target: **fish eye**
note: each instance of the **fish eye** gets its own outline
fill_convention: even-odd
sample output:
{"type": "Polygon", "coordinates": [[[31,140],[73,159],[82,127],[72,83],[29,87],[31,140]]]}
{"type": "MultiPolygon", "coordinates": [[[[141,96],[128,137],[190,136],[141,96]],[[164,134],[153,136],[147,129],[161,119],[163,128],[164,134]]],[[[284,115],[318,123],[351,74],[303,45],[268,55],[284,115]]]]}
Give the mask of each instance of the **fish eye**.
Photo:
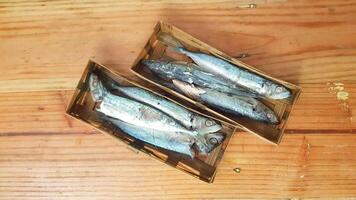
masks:
{"type": "Polygon", "coordinates": [[[282,87],[277,86],[279,87],[276,88],[276,92],[282,92],[282,87]]]}
{"type": "Polygon", "coordinates": [[[267,118],[271,119],[272,118],[272,114],[271,113],[267,113],[267,116],[266,114],[267,118]]]}
{"type": "Polygon", "coordinates": [[[208,120],[205,122],[206,126],[211,126],[215,123],[211,120],[208,120]]]}
{"type": "Polygon", "coordinates": [[[210,138],[209,141],[210,143],[216,145],[214,144],[218,144],[218,140],[215,138],[210,138]]]}

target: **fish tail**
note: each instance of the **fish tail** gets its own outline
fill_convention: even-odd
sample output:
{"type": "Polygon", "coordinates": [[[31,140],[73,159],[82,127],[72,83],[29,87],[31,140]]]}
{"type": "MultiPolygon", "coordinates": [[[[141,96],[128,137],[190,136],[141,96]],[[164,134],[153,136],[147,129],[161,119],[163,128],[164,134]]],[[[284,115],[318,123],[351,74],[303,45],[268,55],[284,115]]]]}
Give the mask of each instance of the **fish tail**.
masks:
{"type": "Polygon", "coordinates": [[[179,53],[180,53],[184,54],[188,52],[187,51],[181,43],[173,36],[166,33],[161,33],[158,37],[159,40],[172,47],[173,50],[179,53]]]}
{"type": "Polygon", "coordinates": [[[103,86],[102,82],[100,81],[98,76],[95,74],[91,74],[89,78],[89,85],[92,97],[95,102],[99,102],[103,100],[104,96],[108,93],[107,89],[103,86]]]}

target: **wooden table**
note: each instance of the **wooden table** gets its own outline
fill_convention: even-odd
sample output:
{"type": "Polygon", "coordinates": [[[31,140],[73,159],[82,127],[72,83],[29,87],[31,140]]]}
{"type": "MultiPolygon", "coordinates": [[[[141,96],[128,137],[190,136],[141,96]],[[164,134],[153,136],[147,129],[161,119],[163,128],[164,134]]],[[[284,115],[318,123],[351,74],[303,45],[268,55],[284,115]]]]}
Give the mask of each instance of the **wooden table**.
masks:
{"type": "Polygon", "coordinates": [[[99,1],[31,1],[18,0],[0,2],[0,116],[0,200],[29,199],[167,199],[290,198],[356,198],[356,121],[354,108],[356,107],[356,2],[345,0],[311,1],[258,0],[242,1],[165,1],[120,2],[115,0],[99,1]],[[273,76],[303,86],[303,92],[289,122],[285,136],[280,146],[273,146],[245,133],[239,133],[234,136],[223,159],[214,184],[206,184],[163,164],[156,162],[141,154],[134,154],[124,146],[65,115],[64,111],[73,90],[89,58],[94,59],[120,72],[132,76],[128,69],[150,35],[157,20],[169,22],[234,57],[240,57],[244,61],[273,76]],[[241,173],[234,173],[233,168],[239,168],[241,173]]]}

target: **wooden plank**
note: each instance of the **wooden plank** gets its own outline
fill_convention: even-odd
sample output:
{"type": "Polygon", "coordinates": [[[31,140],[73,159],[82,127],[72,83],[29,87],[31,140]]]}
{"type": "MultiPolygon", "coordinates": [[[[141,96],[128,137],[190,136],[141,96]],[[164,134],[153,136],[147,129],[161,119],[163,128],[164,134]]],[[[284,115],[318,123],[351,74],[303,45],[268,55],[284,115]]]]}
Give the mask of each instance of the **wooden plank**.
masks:
{"type": "Polygon", "coordinates": [[[294,198],[356,198],[355,149],[356,139],[354,114],[356,87],[356,46],[355,1],[343,0],[318,1],[250,0],[227,1],[223,0],[207,0],[203,2],[179,1],[122,1],[106,0],[98,2],[88,1],[31,1],[0,1],[0,57],[1,61],[0,92],[0,199],[152,199],[181,199],[294,198]],[[232,139],[213,185],[208,185],[165,165],[155,162],[141,154],[136,155],[106,136],[96,133],[89,127],[65,116],[64,111],[71,94],[89,58],[94,58],[101,63],[129,76],[128,69],[148,39],[154,25],[159,20],[167,21],[207,43],[235,57],[246,56],[243,61],[275,77],[301,85],[304,89],[300,100],[293,112],[287,128],[287,134],[279,147],[272,146],[250,135],[238,134],[232,139]],[[239,167],[242,171],[238,175],[231,169],[239,167]],[[342,86],[332,82],[343,82],[342,86]]]}
{"type": "Polygon", "coordinates": [[[0,135],[17,135],[33,133],[40,134],[46,134],[61,133],[66,134],[82,132],[93,133],[93,129],[66,115],[65,112],[66,107],[72,95],[72,91],[50,91],[46,92],[38,92],[16,93],[0,93],[0,131],[0,135]]]}
{"type": "Polygon", "coordinates": [[[299,134],[287,135],[282,145],[278,147],[267,144],[247,134],[238,134],[234,136],[223,159],[214,184],[207,184],[165,165],[154,161],[141,154],[136,154],[130,151],[110,138],[101,134],[81,135],[2,136],[0,142],[0,193],[1,199],[128,199],[194,199],[281,198],[343,198],[356,196],[356,161],[353,156],[356,152],[356,134],[319,134],[305,135],[299,134]],[[234,173],[233,168],[240,168],[240,173],[234,173]]]}
{"type": "MultiPolygon", "coordinates": [[[[0,126],[1,134],[8,134],[47,133],[73,133],[87,131],[92,132],[91,128],[65,115],[65,109],[72,95],[72,91],[48,91],[44,92],[0,93],[0,126]]],[[[318,132],[347,132],[352,133],[356,131],[356,122],[355,113],[353,110],[356,106],[356,102],[352,97],[356,96],[356,83],[345,83],[344,89],[349,95],[349,99],[343,101],[337,99],[336,91],[329,91],[335,86],[324,84],[302,84],[303,92],[292,113],[286,129],[286,133],[301,132],[309,133],[318,132]]]]}
{"type": "Polygon", "coordinates": [[[324,130],[325,133],[331,130],[336,131],[354,132],[356,127],[355,113],[354,109],[356,105],[356,101],[351,97],[356,96],[356,83],[328,83],[326,84],[301,84],[303,91],[299,100],[292,112],[287,127],[290,133],[296,130],[300,132],[299,130],[303,130],[307,132],[312,132],[324,130]],[[342,92],[346,92],[345,94],[349,95],[344,101],[340,95],[342,92]],[[343,86],[336,86],[341,85],[343,86]]]}
{"type": "Polygon", "coordinates": [[[235,57],[245,54],[250,56],[243,61],[278,78],[295,83],[301,83],[356,80],[355,55],[356,39],[356,24],[354,23],[356,2],[344,0],[318,1],[268,1],[262,0],[240,1],[229,1],[215,0],[200,2],[179,1],[162,2],[158,1],[132,2],[107,0],[99,2],[80,1],[76,2],[62,1],[0,2],[0,55],[2,71],[0,75],[0,91],[60,90],[73,88],[89,57],[122,72],[126,72],[147,40],[157,20],[163,20],[175,25],[205,42],[235,57]],[[257,8],[242,8],[251,3],[257,8]]]}

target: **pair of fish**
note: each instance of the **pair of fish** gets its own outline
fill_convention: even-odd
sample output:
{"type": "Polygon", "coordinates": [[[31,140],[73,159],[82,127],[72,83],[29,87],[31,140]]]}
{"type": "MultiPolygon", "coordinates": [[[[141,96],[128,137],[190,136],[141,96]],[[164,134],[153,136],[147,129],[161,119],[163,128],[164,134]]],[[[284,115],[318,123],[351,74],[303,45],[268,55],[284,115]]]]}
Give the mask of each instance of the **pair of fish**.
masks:
{"type": "Polygon", "coordinates": [[[193,64],[186,64],[178,62],[159,61],[147,60],[142,60],[142,63],[148,67],[151,71],[167,80],[167,79],[172,80],[174,87],[182,92],[186,95],[194,99],[218,108],[230,113],[242,115],[248,118],[272,124],[278,124],[279,122],[278,118],[274,112],[268,107],[258,100],[257,101],[258,94],[254,93],[243,88],[236,84],[227,84],[224,80],[217,76],[200,70],[193,64]]]}
{"type": "Polygon", "coordinates": [[[178,47],[177,51],[189,57],[202,69],[207,72],[218,75],[234,83],[241,85],[258,94],[272,99],[284,99],[290,97],[291,93],[288,89],[280,84],[271,81],[265,78],[254,73],[238,67],[222,59],[206,54],[189,51],[182,47],[178,47]]]}
{"type": "Polygon", "coordinates": [[[289,89],[280,84],[267,79],[257,74],[232,64],[223,59],[208,54],[190,51],[184,48],[182,44],[173,37],[167,34],[162,33],[158,36],[160,40],[171,46],[175,46],[174,50],[191,58],[198,66],[202,70],[221,77],[233,84],[237,84],[242,86],[247,89],[262,96],[267,97],[273,99],[284,99],[290,97],[291,93],[289,89]]]}
{"type": "Polygon", "coordinates": [[[205,72],[198,69],[198,66],[192,63],[182,62],[157,61],[153,60],[142,60],[141,62],[145,65],[149,67],[149,69],[157,74],[157,75],[166,80],[178,79],[178,80],[182,81],[202,87],[207,88],[215,89],[222,92],[234,94],[241,96],[258,97],[258,94],[252,92],[238,85],[239,84],[228,83],[223,79],[210,73],[205,72]]]}
{"type": "Polygon", "coordinates": [[[148,91],[135,87],[126,87],[113,85],[113,88],[128,97],[119,96],[114,94],[106,89],[96,74],[91,74],[89,78],[89,86],[93,100],[100,103],[96,110],[105,115],[107,119],[122,130],[135,138],[159,147],[185,154],[193,158],[196,152],[199,154],[207,154],[223,142],[226,134],[218,132],[222,127],[220,124],[213,120],[192,112],[178,105],[148,91]]]}
{"type": "Polygon", "coordinates": [[[224,60],[214,56],[202,53],[193,52],[186,49],[176,40],[172,36],[165,34],[160,34],[158,39],[172,46],[176,46],[175,51],[184,54],[193,60],[198,65],[192,64],[162,61],[144,60],[141,62],[152,70],[155,73],[167,80],[172,80],[173,86],[169,84],[171,88],[177,89],[194,99],[208,104],[230,113],[242,115],[252,119],[272,124],[279,124],[279,120],[273,110],[272,110],[257,99],[262,96],[273,99],[284,99],[291,96],[291,91],[282,85],[267,79],[257,74],[236,66],[224,60]]]}

